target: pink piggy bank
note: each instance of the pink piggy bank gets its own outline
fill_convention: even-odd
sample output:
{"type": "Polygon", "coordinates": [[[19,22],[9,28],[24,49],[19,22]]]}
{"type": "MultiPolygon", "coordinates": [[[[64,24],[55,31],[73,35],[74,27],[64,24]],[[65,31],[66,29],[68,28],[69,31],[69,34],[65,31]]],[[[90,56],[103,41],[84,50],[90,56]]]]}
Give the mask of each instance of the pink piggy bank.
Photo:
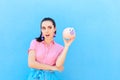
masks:
{"type": "Polygon", "coordinates": [[[64,29],[63,32],[63,38],[67,40],[74,38],[75,38],[75,32],[74,28],[70,27],[68,27],[64,29]]]}

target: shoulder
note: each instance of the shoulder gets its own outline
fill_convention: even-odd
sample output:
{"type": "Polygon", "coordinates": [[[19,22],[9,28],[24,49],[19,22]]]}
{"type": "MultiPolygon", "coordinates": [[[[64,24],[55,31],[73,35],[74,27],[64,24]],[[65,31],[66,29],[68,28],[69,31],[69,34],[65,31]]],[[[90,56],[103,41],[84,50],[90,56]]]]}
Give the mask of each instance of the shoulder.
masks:
{"type": "Polygon", "coordinates": [[[31,44],[38,44],[39,43],[36,39],[32,39],[34,40],[31,40],[31,44]]]}
{"type": "Polygon", "coordinates": [[[36,39],[34,39],[30,41],[32,42],[30,43],[36,43],[36,39]]]}
{"type": "Polygon", "coordinates": [[[64,49],[62,48],[64,47],[60,44],[56,42],[54,42],[55,46],[58,48],[64,49]]]}

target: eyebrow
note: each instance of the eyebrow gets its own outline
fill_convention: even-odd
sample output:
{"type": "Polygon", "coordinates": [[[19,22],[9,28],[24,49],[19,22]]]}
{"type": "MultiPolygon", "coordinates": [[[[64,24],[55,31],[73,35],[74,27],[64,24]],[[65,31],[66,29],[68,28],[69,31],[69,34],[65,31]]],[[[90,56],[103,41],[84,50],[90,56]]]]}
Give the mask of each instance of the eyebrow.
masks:
{"type": "Polygon", "coordinates": [[[50,24],[48,27],[52,27],[50,24]]]}
{"type": "Polygon", "coordinates": [[[45,28],[45,26],[40,27],[43,28],[45,28]]]}

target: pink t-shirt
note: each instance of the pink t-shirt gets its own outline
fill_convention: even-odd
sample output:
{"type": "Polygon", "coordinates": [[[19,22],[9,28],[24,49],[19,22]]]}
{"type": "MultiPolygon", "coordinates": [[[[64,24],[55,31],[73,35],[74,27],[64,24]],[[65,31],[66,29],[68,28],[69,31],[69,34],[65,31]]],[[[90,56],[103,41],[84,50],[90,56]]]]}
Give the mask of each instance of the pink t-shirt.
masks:
{"type": "Polygon", "coordinates": [[[55,65],[56,61],[58,57],[62,51],[63,50],[63,46],[59,44],[58,44],[54,41],[49,44],[51,45],[48,45],[44,42],[46,41],[39,42],[34,39],[34,40],[31,41],[30,47],[28,51],[29,53],[30,50],[34,50],[35,52],[35,57],[36,61],[38,61],[40,63],[51,65],[55,65]]]}

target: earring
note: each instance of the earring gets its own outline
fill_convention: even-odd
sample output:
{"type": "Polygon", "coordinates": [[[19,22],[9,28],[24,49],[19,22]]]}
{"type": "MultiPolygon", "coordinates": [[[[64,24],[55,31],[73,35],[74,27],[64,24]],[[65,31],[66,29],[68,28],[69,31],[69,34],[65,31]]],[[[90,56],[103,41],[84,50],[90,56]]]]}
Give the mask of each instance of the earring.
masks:
{"type": "Polygon", "coordinates": [[[45,37],[43,35],[42,33],[42,37],[45,37]]]}
{"type": "Polygon", "coordinates": [[[56,34],[54,34],[54,37],[56,37],[56,34]]]}
{"type": "Polygon", "coordinates": [[[44,38],[43,34],[41,37],[42,41],[44,38]]]}

